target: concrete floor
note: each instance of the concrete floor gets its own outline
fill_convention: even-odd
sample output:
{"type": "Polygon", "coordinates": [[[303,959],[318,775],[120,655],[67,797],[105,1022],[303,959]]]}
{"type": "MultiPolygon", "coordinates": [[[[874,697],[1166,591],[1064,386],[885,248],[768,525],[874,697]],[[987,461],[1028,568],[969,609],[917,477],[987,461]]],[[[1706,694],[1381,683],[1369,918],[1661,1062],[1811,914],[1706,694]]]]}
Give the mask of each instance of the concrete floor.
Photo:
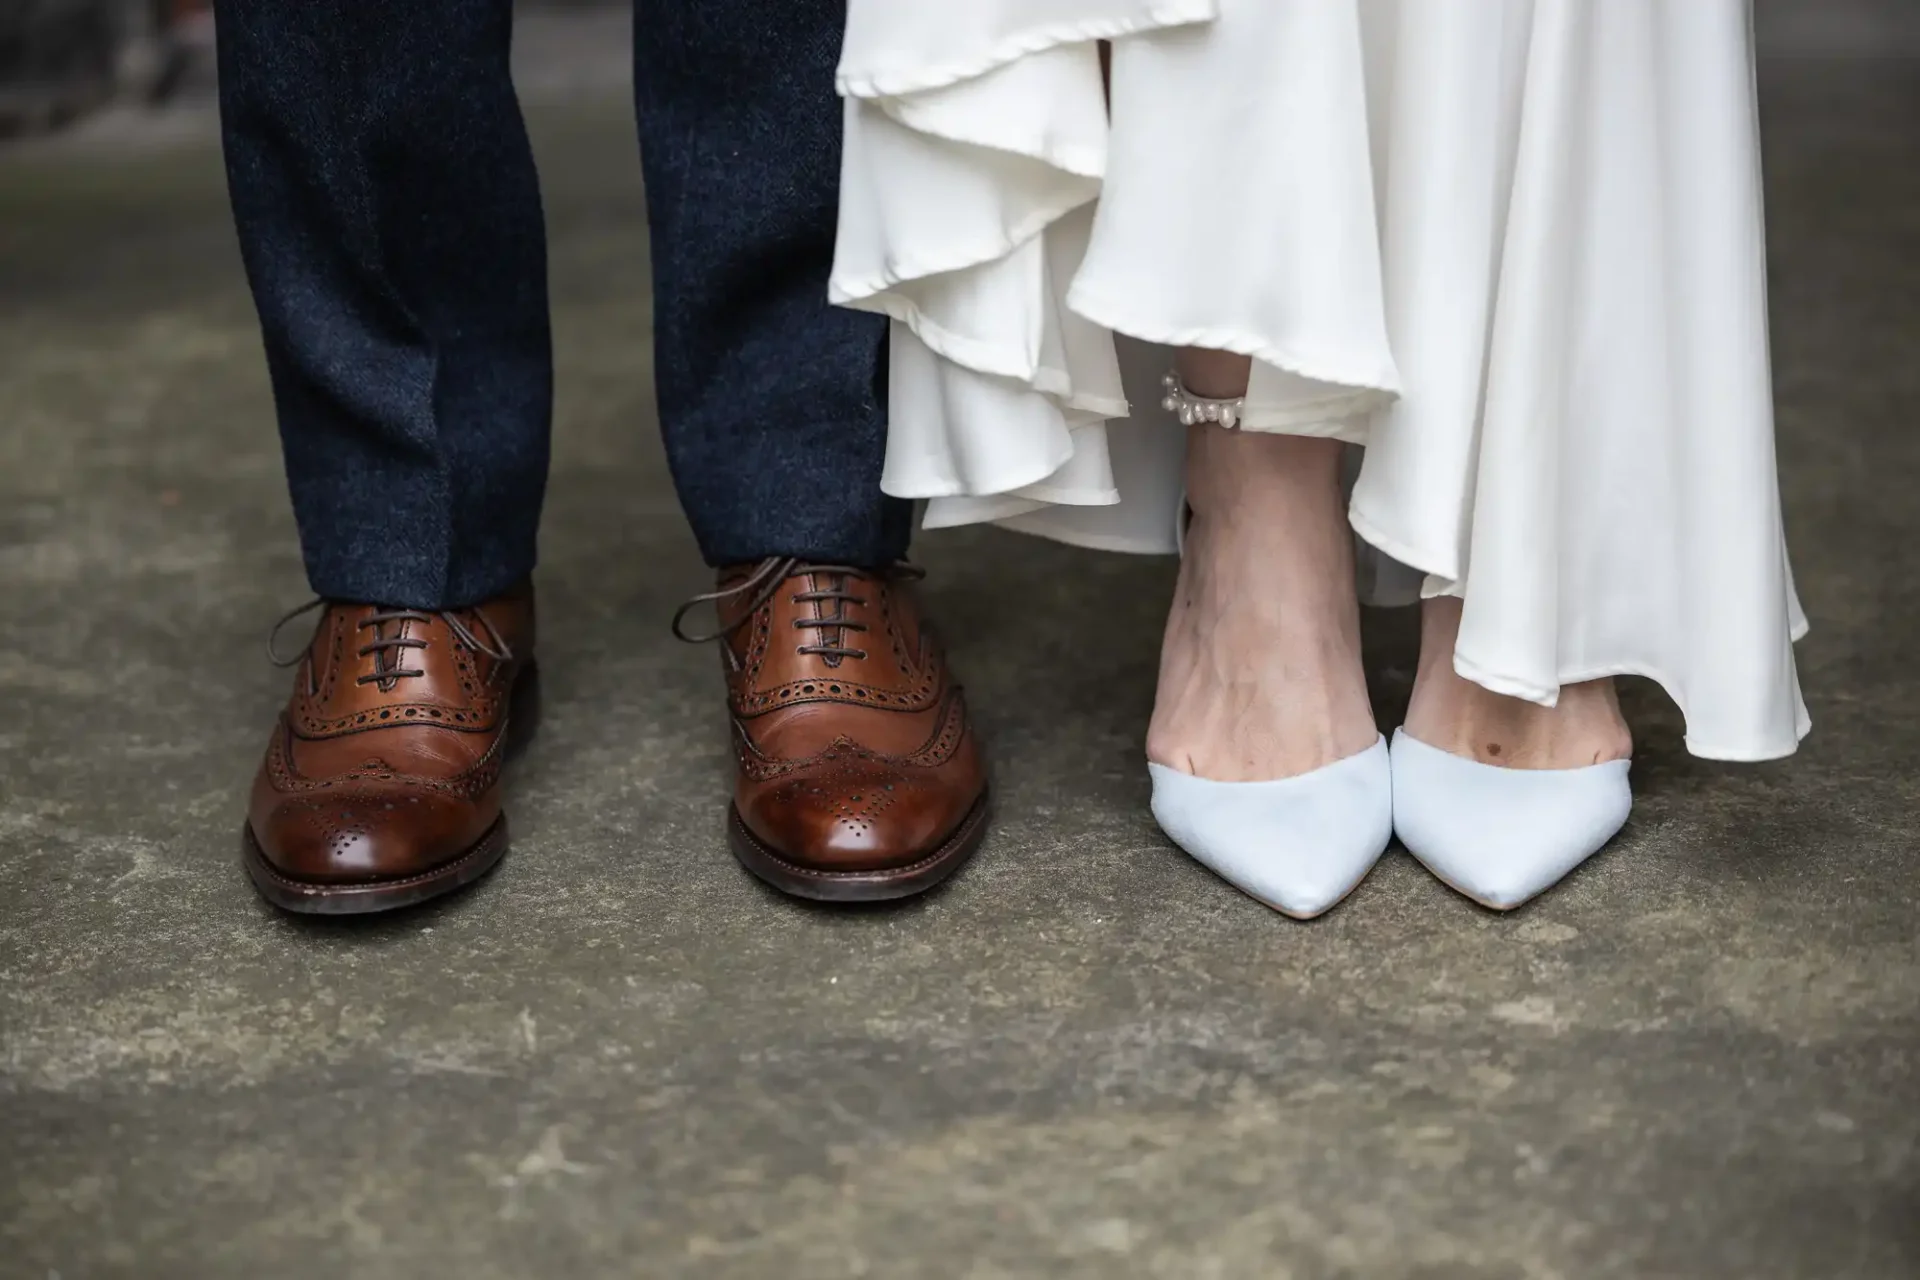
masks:
{"type": "MultiPolygon", "coordinates": [[[[1168,845],[1148,818],[1140,747],[1170,564],[1078,552],[987,530],[924,539],[933,595],[997,759],[1000,822],[976,864],[941,894],[895,910],[824,912],[778,899],[737,870],[720,841],[725,752],[714,656],[672,642],[666,616],[704,581],[653,439],[641,200],[620,105],[536,110],[551,212],[561,391],[544,567],[546,723],[512,790],[517,847],[497,873],[466,896],[399,918],[339,924],[285,919],[256,901],[235,860],[243,795],[286,679],[260,657],[265,624],[304,595],[255,332],[225,214],[217,150],[192,128],[145,152],[112,141],[0,155],[0,1168],[0,1274],[9,1277],[971,1277],[1906,1277],[1920,1274],[1920,686],[1913,677],[1920,612],[1920,76],[1860,65],[1778,64],[1766,79],[1782,465],[1800,585],[1816,628],[1800,653],[1816,733],[1793,761],[1738,768],[1689,759],[1676,713],[1650,688],[1633,688],[1639,806],[1624,837],[1539,904],[1500,918],[1453,896],[1397,851],[1337,913],[1302,927],[1235,893],[1168,845]]],[[[1405,700],[1411,620],[1370,618],[1382,706],[1405,700]]]]}

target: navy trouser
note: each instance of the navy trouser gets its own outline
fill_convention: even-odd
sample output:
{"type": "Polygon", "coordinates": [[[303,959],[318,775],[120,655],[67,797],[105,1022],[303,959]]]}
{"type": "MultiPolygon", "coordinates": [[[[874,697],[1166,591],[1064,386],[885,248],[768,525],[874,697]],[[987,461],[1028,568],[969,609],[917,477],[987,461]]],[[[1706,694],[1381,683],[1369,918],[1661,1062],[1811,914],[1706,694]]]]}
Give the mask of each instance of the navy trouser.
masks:
{"type": "MultiPolygon", "coordinates": [[[[292,497],[311,583],[320,596],[423,608],[462,606],[498,593],[531,571],[548,461],[552,375],[543,220],[534,163],[509,76],[512,0],[219,0],[216,10],[224,145],[236,225],[265,340],[292,497]]],[[[884,320],[829,307],[824,296],[834,236],[841,110],[831,82],[844,13],[842,0],[636,0],[635,92],[652,238],[658,400],[670,467],[703,555],[716,566],[780,554],[875,566],[905,554],[910,505],[882,496],[884,320]]]]}

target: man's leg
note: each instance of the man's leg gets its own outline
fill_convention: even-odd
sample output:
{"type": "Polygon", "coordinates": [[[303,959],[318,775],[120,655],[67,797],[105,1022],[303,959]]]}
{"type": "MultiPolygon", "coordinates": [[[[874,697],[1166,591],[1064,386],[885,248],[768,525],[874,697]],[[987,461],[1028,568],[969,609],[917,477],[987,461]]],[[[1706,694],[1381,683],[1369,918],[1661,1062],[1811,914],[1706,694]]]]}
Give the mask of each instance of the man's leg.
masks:
{"type": "Polygon", "coordinates": [[[550,372],[543,229],[533,162],[508,76],[511,0],[221,0],[217,12],[222,120],[235,222],[262,326],[296,516],[312,586],[326,602],[252,791],[242,859],[261,894],[288,910],[332,914],[398,907],[456,888],[486,872],[507,849],[498,780],[513,699],[532,647],[532,598],[520,585],[531,569],[547,459],[550,372]]]}
{"type": "Polygon", "coordinates": [[[843,0],[702,0],[636,0],[636,95],[652,237],[658,398],[667,452],[679,494],[705,558],[716,567],[779,555],[867,566],[882,566],[906,554],[911,505],[880,493],[885,438],[883,318],[831,307],[825,302],[836,224],[842,111],[832,83],[844,22],[843,0]]]}
{"type": "Polygon", "coordinates": [[[698,4],[637,0],[636,78],[656,277],[657,383],[667,449],[681,497],[707,560],[723,569],[720,608],[739,767],[728,828],[734,853],[751,872],[789,894],[834,901],[898,898],[936,885],[971,857],[986,827],[986,774],[961,694],[918,611],[909,575],[891,566],[906,550],[911,506],[880,493],[886,426],[880,380],[885,321],[829,307],[825,296],[835,237],[842,110],[832,82],[845,14],[840,0],[706,0],[698,4]]]}
{"type": "Polygon", "coordinates": [[[427,608],[466,605],[497,595],[531,571],[547,461],[551,385],[544,233],[533,159],[509,78],[510,0],[222,0],[216,11],[223,134],[235,220],[265,339],[292,497],[312,586],[323,597],[427,608]]]}

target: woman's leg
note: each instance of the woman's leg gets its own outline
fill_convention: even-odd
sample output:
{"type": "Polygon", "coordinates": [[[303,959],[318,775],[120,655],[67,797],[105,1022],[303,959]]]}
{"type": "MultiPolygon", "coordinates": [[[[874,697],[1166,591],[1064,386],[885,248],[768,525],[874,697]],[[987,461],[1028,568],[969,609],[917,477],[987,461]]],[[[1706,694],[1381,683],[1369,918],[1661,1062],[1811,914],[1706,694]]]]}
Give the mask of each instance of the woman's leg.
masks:
{"type": "Polygon", "coordinates": [[[1406,732],[1423,743],[1481,763],[1519,769],[1567,769],[1623,759],[1631,755],[1631,735],[1620,709],[1612,678],[1563,686],[1556,707],[1549,708],[1517,698],[1495,694],[1457,674],[1452,663],[1463,603],[1457,598],[1435,598],[1424,603],[1419,668],[1405,725],[1406,732]]]}
{"type": "MultiPolygon", "coordinates": [[[[1299,775],[1363,751],[1378,739],[1361,666],[1352,548],[1339,476],[1341,445],[1336,441],[1200,425],[1189,428],[1185,475],[1192,520],[1163,643],[1158,691],[1147,743],[1148,759],[1183,772],[1223,782],[1268,780],[1299,775]]],[[[1181,378],[1192,393],[1214,399],[1245,393],[1250,363],[1244,356],[1189,350],[1178,359],[1181,378]]]]}
{"type": "MultiPolygon", "coordinates": [[[[1185,477],[1192,516],[1182,568],[1163,643],[1158,692],[1146,747],[1150,760],[1222,782],[1294,777],[1367,748],[1376,736],[1362,671],[1351,545],[1339,479],[1340,445],[1338,441],[1199,425],[1190,428],[1185,477]]],[[[1424,604],[1420,664],[1405,728],[1416,739],[1467,759],[1512,768],[1573,768],[1629,757],[1632,742],[1610,678],[1568,685],[1553,708],[1491,692],[1455,673],[1452,661],[1462,602],[1444,597],[1424,604]]],[[[1188,349],[1177,360],[1182,381],[1195,395],[1228,399],[1245,393],[1250,365],[1246,356],[1188,349]]]]}

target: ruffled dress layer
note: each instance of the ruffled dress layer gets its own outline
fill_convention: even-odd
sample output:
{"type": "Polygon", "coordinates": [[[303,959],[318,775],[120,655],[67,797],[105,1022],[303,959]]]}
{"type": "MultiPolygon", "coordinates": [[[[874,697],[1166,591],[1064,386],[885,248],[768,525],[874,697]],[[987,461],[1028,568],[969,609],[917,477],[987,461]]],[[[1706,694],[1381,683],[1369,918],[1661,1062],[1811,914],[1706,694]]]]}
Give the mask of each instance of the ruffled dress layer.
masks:
{"type": "Polygon", "coordinates": [[[927,527],[989,521],[1093,548],[1170,553],[1181,501],[1182,430],[1160,406],[1159,377],[1180,345],[1253,356],[1244,428],[1338,438],[1363,447],[1349,517],[1377,561],[1373,582],[1464,599],[1455,668],[1489,689],[1551,705],[1561,684],[1624,673],[1656,679],[1683,709],[1694,754],[1742,761],[1790,754],[1807,728],[1791,646],[1804,629],[1785,554],[1774,455],[1750,14],[1743,0],[852,0],[839,78],[847,126],[833,301],[892,317],[886,492],[927,501],[927,527]],[[1111,92],[1103,81],[1099,42],[1111,41],[1111,92]]]}

